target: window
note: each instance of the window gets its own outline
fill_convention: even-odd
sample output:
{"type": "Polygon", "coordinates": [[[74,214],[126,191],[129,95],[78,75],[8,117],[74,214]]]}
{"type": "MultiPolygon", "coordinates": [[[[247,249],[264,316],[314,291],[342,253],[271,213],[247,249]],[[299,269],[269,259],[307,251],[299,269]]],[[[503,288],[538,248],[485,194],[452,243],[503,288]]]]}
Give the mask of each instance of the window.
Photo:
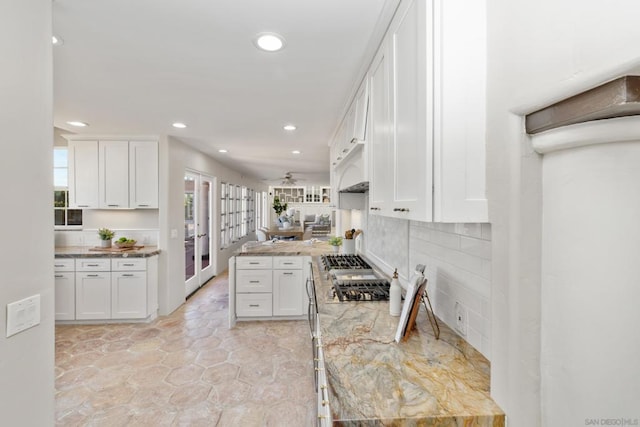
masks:
{"type": "Polygon", "coordinates": [[[234,215],[235,216],[234,223],[234,234],[235,238],[234,241],[238,241],[242,235],[241,233],[242,225],[242,195],[240,186],[236,185],[235,188],[235,208],[234,215]]]}
{"type": "Polygon", "coordinates": [[[68,149],[65,147],[54,147],[54,154],[53,176],[54,186],[54,226],[57,228],[76,228],[82,225],[82,209],[69,209],[69,199],[68,182],[67,178],[68,174],[68,149]]]}
{"type": "Polygon", "coordinates": [[[227,213],[228,197],[227,188],[227,184],[223,182],[221,185],[220,193],[221,197],[220,208],[220,248],[222,249],[226,248],[229,244],[228,224],[229,218],[227,213]]]}
{"type": "Polygon", "coordinates": [[[247,236],[248,224],[249,220],[248,219],[248,202],[249,200],[247,187],[242,186],[241,189],[241,236],[247,236]]]}

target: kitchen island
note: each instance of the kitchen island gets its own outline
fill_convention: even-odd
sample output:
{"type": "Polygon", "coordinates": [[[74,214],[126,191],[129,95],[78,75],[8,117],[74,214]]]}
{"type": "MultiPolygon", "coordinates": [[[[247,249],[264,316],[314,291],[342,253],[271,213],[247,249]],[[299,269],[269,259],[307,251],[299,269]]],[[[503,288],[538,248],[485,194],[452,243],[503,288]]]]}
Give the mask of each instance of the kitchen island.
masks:
{"type": "MultiPolygon", "coordinates": [[[[236,257],[261,257],[303,256],[311,259],[318,311],[316,336],[321,344],[320,360],[319,408],[328,409],[334,426],[505,426],[505,414],[490,397],[490,364],[484,357],[448,327],[440,321],[440,339],[436,340],[423,306],[416,320],[416,327],[405,342],[396,343],[394,339],[399,318],[390,316],[388,302],[334,302],[332,285],[320,261],[320,255],[333,252],[327,242],[317,242],[310,245],[303,242],[292,241],[267,244],[263,242],[246,244],[236,257]]],[[[321,420],[320,425],[327,425],[328,418],[321,420]]]]}

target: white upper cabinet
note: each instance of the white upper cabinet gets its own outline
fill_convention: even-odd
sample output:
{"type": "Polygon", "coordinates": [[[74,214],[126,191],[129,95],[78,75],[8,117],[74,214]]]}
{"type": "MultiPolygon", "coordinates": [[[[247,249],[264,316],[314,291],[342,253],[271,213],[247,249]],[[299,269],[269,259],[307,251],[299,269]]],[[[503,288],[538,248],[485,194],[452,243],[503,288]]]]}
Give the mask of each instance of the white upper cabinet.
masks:
{"type": "Polygon", "coordinates": [[[434,208],[435,220],[443,222],[488,222],[488,212],[485,181],[486,86],[486,2],[482,0],[437,0],[435,4],[434,47],[434,150],[434,208]]]}
{"type": "Polygon", "coordinates": [[[158,145],[157,141],[129,141],[129,206],[132,208],[158,208],[158,183],[159,179],[158,158],[158,145]]]}
{"type": "Polygon", "coordinates": [[[467,0],[437,0],[433,2],[402,0],[369,70],[369,133],[367,137],[370,157],[369,182],[369,205],[372,214],[422,221],[453,222],[487,222],[487,203],[485,193],[485,39],[484,2],[467,0]]]}
{"type": "Polygon", "coordinates": [[[97,190],[99,185],[98,160],[98,142],[90,140],[75,140],[69,141],[68,150],[68,163],[69,167],[68,171],[69,175],[68,183],[69,187],[69,203],[71,208],[99,208],[99,195],[97,190]]]}
{"type": "Polygon", "coordinates": [[[130,140],[122,138],[105,139],[94,137],[96,139],[82,139],[68,135],[69,147],[69,181],[70,207],[93,209],[153,208],[158,208],[158,167],[158,142],[154,140],[130,140]]]}
{"type": "Polygon", "coordinates": [[[103,209],[110,208],[129,208],[129,145],[128,141],[104,141],[100,140],[99,145],[99,192],[100,200],[99,207],[103,209]]]}
{"type": "Polygon", "coordinates": [[[392,173],[390,161],[391,153],[391,141],[390,86],[390,58],[389,45],[385,40],[373,61],[370,71],[370,118],[368,142],[370,156],[369,169],[369,204],[371,212],[380,213],[390,201],[391,195],[392,173]]]}
{"type": "Polygon", "coordinates": [[[360,87],[356,95],[355,106],[355,113],[353,119],[353,124],[351,138],[351,143],[362,142],[366,141],[366,128],[368,113],[369,102],[368,83],[368,79],[365,78],[360,87]]]}

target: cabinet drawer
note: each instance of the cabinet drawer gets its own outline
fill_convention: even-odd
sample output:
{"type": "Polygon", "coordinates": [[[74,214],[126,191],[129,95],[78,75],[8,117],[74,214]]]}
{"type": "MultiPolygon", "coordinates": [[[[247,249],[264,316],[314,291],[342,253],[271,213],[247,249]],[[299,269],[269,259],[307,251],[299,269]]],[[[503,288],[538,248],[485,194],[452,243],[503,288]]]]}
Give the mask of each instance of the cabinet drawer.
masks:
{"type": "Polygon", "coordinates": [[[302,269],[303,261],[302,257],[292,256],[279,256],[273,258],[273,269],[302,269]]]}
{"type": "Polygon", "coordinates": [[[111,260],[108,258],[77,258],[76,261],[76,271],[111,271],[111,260]]]}
{"type": "Polygon", "coordinates": [[[272,268],[272,257],[266,256],[259,256],[255,257],[245,256],[236,257],[236,269],[268,269],[272,268]]]}
{"type": "Polygon", "coordinates": [[[75,269],[75,259],[71,258],[65,258],[67,259],[59,258],[55,258],[54,261],[54,269],[56,272],[69,271],[74,271],[75,269]]]}
{"type": "Polygon", "coordinates": [[[273,275],[271,270],[238,270],[236,273],[236,292],[272,292],[273,275]]]}
{"type": "Polygon", "coordinates": [[[119,258],[111,260],[111,271],[146,271],[146,258],[136,258],[132,259],[128,258],[119,258]]]}
{"type": "Polygon", "coordinates": [[[272,294],[268,293],[258,294],[260,293],[246,294],[240,293],[236,295],[236,313],[238,317],[255,317],[272,316],[272,294]]]}

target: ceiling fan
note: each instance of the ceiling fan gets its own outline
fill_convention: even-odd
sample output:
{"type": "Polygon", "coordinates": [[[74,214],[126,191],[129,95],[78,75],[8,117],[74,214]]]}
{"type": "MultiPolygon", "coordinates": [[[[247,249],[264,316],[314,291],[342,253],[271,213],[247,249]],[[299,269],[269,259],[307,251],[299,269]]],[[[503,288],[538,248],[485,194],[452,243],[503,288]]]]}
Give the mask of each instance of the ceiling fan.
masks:
{"type": "Polygon", "coordinates": [[[300,179],[300,181],[304,181],[304,179],[293,178],[293,172],[286,172],[283,177],[275,178],[281,180],[281,185],[295,185],[300,179]]]}

